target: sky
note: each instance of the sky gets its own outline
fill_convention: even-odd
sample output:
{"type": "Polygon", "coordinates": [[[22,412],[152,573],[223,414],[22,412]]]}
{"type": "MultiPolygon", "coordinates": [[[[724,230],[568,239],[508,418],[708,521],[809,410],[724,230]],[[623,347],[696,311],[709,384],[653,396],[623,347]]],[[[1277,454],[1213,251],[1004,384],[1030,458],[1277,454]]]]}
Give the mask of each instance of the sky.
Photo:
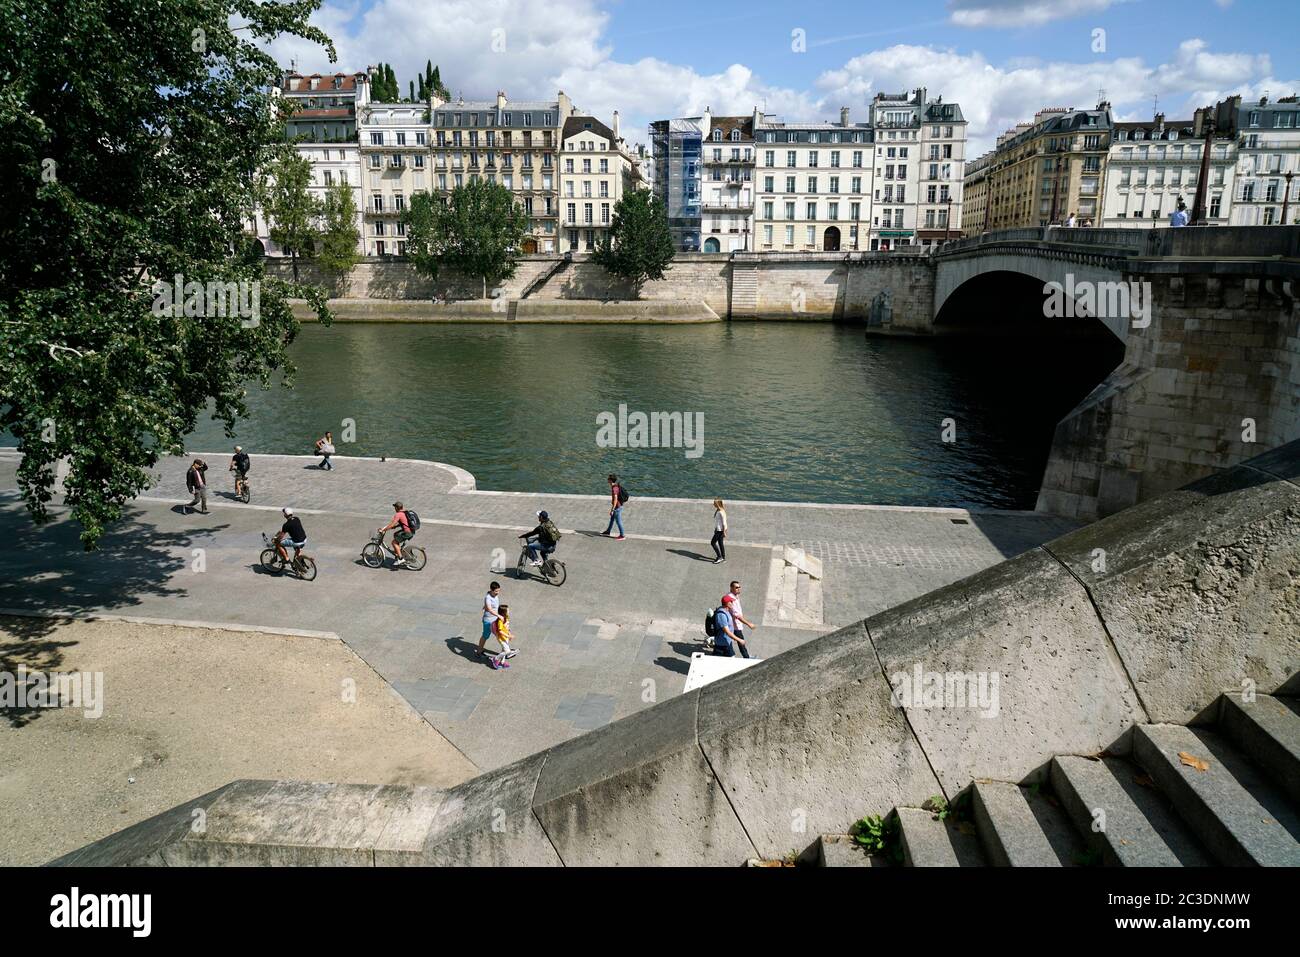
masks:
{"type": "Polygon", "coordinates": [[[292,38],[273,41],[270,49],[287,68],[293,60],[300,72],[356,71],[381,61],[393,64],[403,91],[431,59],[454,96],[483,100],[503,89],[511,99],[552,99],[563,89],[580,109],[606,121],[619,109],[622,135],[631,143],[645,142],[648,121],[703,112],[749,114],[755,107],[788,120],[837,120],[841,105],[851,108],[851,118],[866,119],[866,105],[876,92],[906,92],[921,86],[961,105],[968,121],[969,157],[989,149],[999,134],[1045,106],[1092,108],[1103,90],[1118,120],[1150,119],[1156,106],[1171,119],[1190,118],[1193,108],[1237,92],[1247,99],[1300,93],[1300,57],[1295,0],[947,0],[701,3],[696,0],[327,0],[312,19],[334,40],[339,58],[333,65],[320,47],[292,38]]]}

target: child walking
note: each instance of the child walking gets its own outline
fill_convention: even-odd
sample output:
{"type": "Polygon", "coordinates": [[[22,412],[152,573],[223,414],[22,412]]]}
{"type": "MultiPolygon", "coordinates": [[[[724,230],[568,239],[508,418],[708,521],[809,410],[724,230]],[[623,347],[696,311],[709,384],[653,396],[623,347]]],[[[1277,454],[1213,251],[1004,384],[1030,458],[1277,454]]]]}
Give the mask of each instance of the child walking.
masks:
{"type": "Polygon", "coordinates": [[[506,659],[514,657],[518,652],[510,647],[511,633],[509,627],[509,614],[508,605],[501,605],[498,610],[499,617],[492,627],[493,634],[499,642],[501,649],[500,653],[491,659],[491,664],[494,669],[507,668],[511,667],[506,659]]]}

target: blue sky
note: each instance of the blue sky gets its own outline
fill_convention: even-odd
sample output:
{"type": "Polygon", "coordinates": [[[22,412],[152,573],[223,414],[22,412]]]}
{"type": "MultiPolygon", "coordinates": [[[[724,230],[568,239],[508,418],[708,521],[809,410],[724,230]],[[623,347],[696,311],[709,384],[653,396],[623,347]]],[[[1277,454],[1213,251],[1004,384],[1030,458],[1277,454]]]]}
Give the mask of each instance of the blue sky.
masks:
{"type": "MultiPolygon", "coordinates": [[[[1121,119],[1150,117],[1154,98],[1172,119],[1228,93],[1285,95],[1300,91],[1300,63],[1294,0],[913,0],[905,3],[755,2],[712,5],[675,0],[340,0],[324,4],[314,20],[337,42],[340,68],[359,69],[382,59],[393,63],[403,86],[431,58],[454,93],[480,99],[503,89],[513,99],[550,98],[563,88],[581,108],[606,119],[618,108],[626,138],[643,141],[646,121],[702,111],[747,113],[755,106],[791,119],[832,118],[844,104],[859,112],[877,90],[898,92],[922,86],[964,106],[976,154],[1006,128],[1044,106],[1091,106],[1103,87],[1121,119]]],[[[278,57],[308,71],[332,69],[320,50],[293,40],[272,45],[278,57]]]]}

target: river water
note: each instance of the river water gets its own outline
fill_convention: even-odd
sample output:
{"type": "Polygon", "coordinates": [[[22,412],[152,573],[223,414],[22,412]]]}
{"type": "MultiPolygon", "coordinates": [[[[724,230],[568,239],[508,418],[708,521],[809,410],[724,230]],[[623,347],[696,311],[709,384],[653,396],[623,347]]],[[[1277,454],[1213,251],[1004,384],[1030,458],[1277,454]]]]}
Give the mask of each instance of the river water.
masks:
{"type": "MultiPolygon", "coordinates": [[[[604,493],[608,471],[620,473],[633,495],[1012,508],[1033,508],[1055,424],[1117,363],[1116,348],[1100,341],[944,340],[865,337],[860,327],[819,323],[739,322],[696,325],[448,325],[366,324],[306,325],[291,351],[298,370],[293,391],[251,389],[249,419],[239,424],[236,440],[251,452],[309,453],[315,438],[332,428],[340,454],[433,459],[467,468],[485,490],[604,493]],[[692,447],[629,448],[616,446],[620,405],[633,426],[636,413],[684,413],[703,433],[675,434],[692,447]],[[355,421],[355,442],[342,443],[345,418],[355,421]],[[943,442],[944,419],[954,419],[955,442],[943,442]]],[[[223,451],[231,446],[218,424],[204,419],[188,444],[194,450],[223,451]]]]}

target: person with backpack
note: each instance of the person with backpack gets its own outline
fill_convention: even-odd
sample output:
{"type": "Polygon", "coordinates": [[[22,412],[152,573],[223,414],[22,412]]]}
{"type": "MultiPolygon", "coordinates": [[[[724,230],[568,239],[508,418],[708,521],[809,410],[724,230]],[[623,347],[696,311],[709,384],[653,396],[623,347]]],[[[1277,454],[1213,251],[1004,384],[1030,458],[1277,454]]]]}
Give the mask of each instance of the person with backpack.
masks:
{"type": "Polygon", "coordinates": [[[400,501],[393,503],[394,515],[387,525],[381,527],[377,530],[381,536],[389,530],[394,530],[393,541],[393,549],[396,555],[394,566],[399,567],[406,564],[402,551],[402,544],[411,539],[420,526],[420,521],[418,516],[413,510],[407,509],[400,501]]]}
{"type": "Polygon", "coordinates": [[[624,528],[621,518],[623,508],[630,497],[620,482],[616,474],[610,473],[607,478],[611,493],[610,519],[606,529],[602,534],[609,537],[612,529],[617,523],[618,533],[614,540],[625,540],[624,528]]]}
{"type": "Polygon", "coordinates": [[[706,633],[712,637],[713,656],[734,657],[736,645],[744,651],[744,639],[737,635],[734,629],[734,620],[730,609],[734,601],[733,596],[727,595],[720,606],[712,612],[711,616],[706,621],[706,633]]]}
{"type": "Polygon", "coordinates": [[[544,557],[553,553],[561,537],[561,533],[555,523],[550,519],[547,511],[543,510],[536,513],[539,523],[534,529],[518,537],[527,540],[527,548],[532,566],[542,566],[544,557]]]}

